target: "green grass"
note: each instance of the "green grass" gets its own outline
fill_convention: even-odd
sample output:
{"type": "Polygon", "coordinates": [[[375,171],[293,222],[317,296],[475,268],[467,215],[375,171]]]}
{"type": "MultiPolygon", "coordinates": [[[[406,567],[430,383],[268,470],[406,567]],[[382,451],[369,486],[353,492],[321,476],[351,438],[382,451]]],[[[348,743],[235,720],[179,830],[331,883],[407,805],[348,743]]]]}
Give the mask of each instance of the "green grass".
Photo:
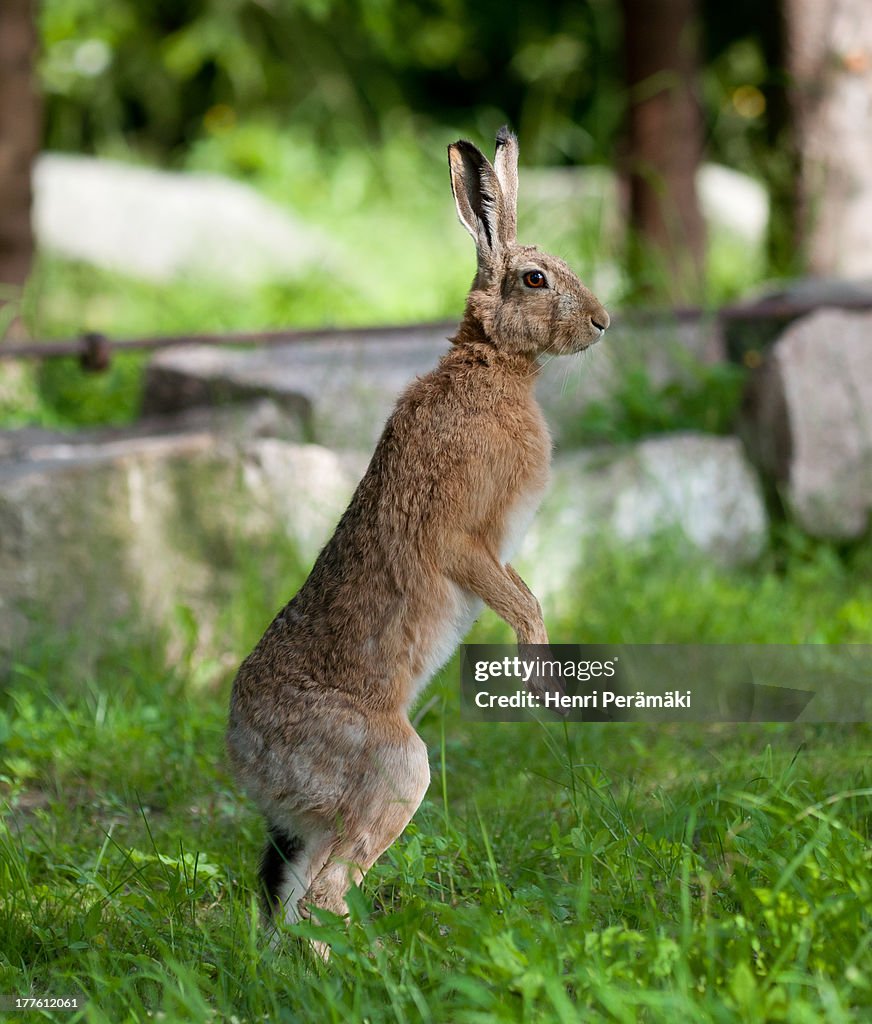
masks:
{"type": "MultiPolygon", "coordinates": [[[[872,1008],[869,727],[790,725],[706,727],[479,725],[459,718],[456,663],[445,670],[426,698],[419,728],[429,748],[434,781],[413,823],[351,896],[351,922],[320,925],[335,953],[325,968],[291,935],[281,951],[271,951],[256,922],[254,884],[263,824],[226,772],[221,739],[232,665],[245,654],[292,585],[273,558],[240,582],[216,676],[192,659],[196,636],[174,665],[165,665],[159,638],[120,634],[95,645],[74,638],[44,637],[9,667],[0,708],[4,813],[0,867],[0,994],[89,994],[85,1021],[277,1021],[690,1021],[861,1021],[872,1008]]],[[[872,551],[865,545],[847,553],[788,537],[761,567],[732,573],[681,557],[664,545],[646,553],[600,552],[579,579],[574,614],[549,623],[554,641],[867,641],[872,608],[872,551]]],[[[505,628],[488,612],[474,631],[479,641],[507,639],[505,628]]]]}

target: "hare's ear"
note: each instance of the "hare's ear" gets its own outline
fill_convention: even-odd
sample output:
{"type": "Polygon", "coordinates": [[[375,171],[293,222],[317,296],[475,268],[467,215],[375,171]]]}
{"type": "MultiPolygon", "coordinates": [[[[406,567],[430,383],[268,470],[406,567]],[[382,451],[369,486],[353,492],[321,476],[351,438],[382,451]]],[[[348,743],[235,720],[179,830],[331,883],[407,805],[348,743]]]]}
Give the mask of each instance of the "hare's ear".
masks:
{"type": "Polygon", "coordinates": [[[495,269],[498,256],[502,248],[503,197],[499,181],[493,167],[477,147],[465,140],[460,140],[448,147],[452,189],[460,221],[465,226],[476,242],[480,272],[495,269]]]}
{"type": "Polygon", "coordinates": [[[497,132],[494,168],[503,194],[503,214],[500,224],[501,239],[504,245],[511,245],[516,241],[517,221],[518,166],[518,143],[517,138],[506,125],[497,132]]]}

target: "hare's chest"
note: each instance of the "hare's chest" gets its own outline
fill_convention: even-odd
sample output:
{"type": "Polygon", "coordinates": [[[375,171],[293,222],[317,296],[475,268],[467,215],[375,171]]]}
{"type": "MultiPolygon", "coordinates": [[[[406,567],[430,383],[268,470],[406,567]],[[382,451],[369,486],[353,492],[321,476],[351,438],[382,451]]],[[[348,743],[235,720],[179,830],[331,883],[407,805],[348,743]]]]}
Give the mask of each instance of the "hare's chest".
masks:
{"type": "Polygon", "coordinates": [[[501,558],[505,563],[516,553],[535,516],[547,489],[550,478],[552,441],[545,421],[538,407],[534,405],[530,410],[522,445],[518,445],[517,459],[514,465],[514,480],[506,490],[514,493],[506,508],[500,545],[501,558]]]}
{"type": "Polygon", "coordinates": [[[544,496],[547,485],[548,477],[547,472],[534,482],[514,500],[507,510],[500,549],[501,558],[503,562],[509,561],[517,551],[532,522],[544,496]]]}

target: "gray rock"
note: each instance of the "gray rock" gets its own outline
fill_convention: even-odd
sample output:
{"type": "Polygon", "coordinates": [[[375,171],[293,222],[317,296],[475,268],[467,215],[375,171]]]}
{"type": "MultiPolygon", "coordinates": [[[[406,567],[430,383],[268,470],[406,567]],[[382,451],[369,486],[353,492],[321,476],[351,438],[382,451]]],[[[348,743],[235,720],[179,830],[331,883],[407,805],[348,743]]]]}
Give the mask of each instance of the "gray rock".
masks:
{"type": "Polygon", "coordinates": [[[73,432],[32,427],[0,430],[0,470],[8,470],[11,463],[39,460],[44,452],[55,446],[77,452],[86,452],[89,447],[102,446],[108,443],[170,435],[185,435],[195,433],[207,433],[239,441],[260,437],[270,437],[296,441],[303,440],[304,420],[298,412],[267,398],[224,406],[199,406],[178,410],[166,415],[150,415],[124,426],[83,428],[73,432]]]}
{"type": "MultiPolygon", "coordinates": [[[[305,569],[330,535],[368,462],[368,453],[340,453],[261,434],[275,411],[261,405],[247,415],[232,409],[232,418],[151,424],[151,433],[107,431],[66,437],[31,431],[15,439],[2,437],[0,465],[0,651],[24,644],[34,627],[91,638],[96,648],[118,623],[135,623],[148,633],[169,636],[171,656],[185,649],[175,613],[178,606],[189,606],[198,625],[199,654],[226,651],[226,641],[218,631],[222,610],[234,600],[246,551],[273,550],[278,540],[290,542],[305,569]]],[[[753,558],[765,541],[765,519],[757,488],[735,442],[729,439],[683,436],[642,442],[625,450],[584,451],[557,459],[553,486],[518,558],[546,605],[560,600],[591,543],[639,544],[662,529],[680,528],[690,547],[725,562],[753,558]]]]}
{"type": "Polygon", "coordinates": [[[147,369],[143,406],[146,413],[176,411],[201,402],[220,405],[265,394],[302,415],[310,439],[329,447],[372,449],[399,394],[408,381],[431,368],[447,345],[448,326],[444,325],[410,328],[407,334],[388,332],[383,336],[355,338],[342,333],[335,338],[235,351],[204,346],[192,346],[167,349],[154,356],[147,369]]]}
{"type": "Polygon", "coordinates": [[[34,172],[34,225],[39,245],[72,259],[82,260],[110,270],[164,283],[185,274],[242,286],[265,280],[296,275],[313,266],[336,265],[337,251],[321,235],[246,185],[212,174],[174,173],[86,157],[51,153],[40,156],[34,172]]]}
{"type": "Polygon", "coordinates": [[[739,318],[728,320],[724,327],[724,345],[730,359],[753,367],[759,365],[763,355],[778,339],[789,325],[818,308],[828,306],[860,310],[872,308],[872,280],[851,280],[839,278],[803,277],[784,282],[773,288],[771,284],[764,285],[740,303],[737,308],[744,314],[739,318]]]}
{"type": "Polygon", "coordinates": [[[750,381],[743,412],[742,433],[753,459],[767,479],[778,489],[790,511],[806,532],[822,538],[845,539],[856,538],[867,532],[872,501],[872,313],[855,313],[824,308],[792,324],[771,349],[763,365],[750,381]]]}
{"type": "Polygon", "coordinates": [[[578,575],[591,543],[632,547],[645,544],[664,531],[682,537],[690,553],[706,556],[723,565],[748,563],[760,555],[767,541],[767,518],[759,484],[738,439],[691,434],[677,434],[648,439],[622,448],[589,449],[556,457],[552,484],[519,555],[519,563],[529,570],[529,583],[548,600],[558,600],[578,575]]]}
{"type": "Polygon", "coordinates": [[[849,279],[833,277],[800,277],[788,281],[774,289],[770,287],[761,292],[757,299],[769,300],[780,299],[792,302],[813,304],[817,306],[831,305],[837,307],[843,303],[872,303],[872,278],[849,279]]]}
{"type": "MultiPolygon", "coordinates": [[[[591,166],[563,168],[525,168],[522,184],[525,206],[531,209],[536,220],[530,222],[533,227],[547,230],[549,223],[556,219],[582,222],[592,214],[604,237],[611,238],[623,231],[619,177],[608,168],[591,166]]],[[[705,219],[711,225],[724,229],[754,245],[762,244],[765,239],[769,215],[769,200],[766,188],[757,180],[725,166],[707,163],[702,165],[697,174],[696,185],[705,219]]]]}
{"type": "Polygon", "coordinates": [[[703,214],[709,224],[716,225],[741,238],[751,245],[762,245],[765,240],[769,217],[769,197],[766,187],[755,179],[723,165],[703,164],[698,172],[696,182],[703,214]]]}
{"type": "MultiPolygon", "coordinates": [[[[193,346],[164,349],[152,358],[147,371],[143,408],[150,413],[174,411],[201,403],[220,404],[267,394],[305,417],[311,439],[328,447],[372,449],[400,392],[409,381],[431,369],[448,346],[447,338],[457,328],[453,322],[355,334],[343,332],[288,344],[246,350],[193,346]]],[[[594,402],[609,404],[633,367],[642,368],[656,386],[691,375],[695,363],[715,361],[720,355],[720,335],[713,321],[680,323],[662,318],[617,319],[602,342],[578,356],[553,358],[545,364],[536,389],[557,442],[576,439],[578,417],[594,402]]]]}
{"type": "Polygon", "coordinates": [[[221,647],[215,633],[220,611],[233,596],[232,587],[239,577],[241,552],[285,538],[304,562],[311,562],[344,507],[362,470],[361,459],[260,434],[277,425],[273,410],[262,404],[243,418],[240,409],[209,423],[151,424],[165,432],[94,432],[66,437],[31,431],[15,441],[4,435],[0,463],[0,651],[24,643],[34,627],[62,635],[69,631],[97,643],[120,622],[134,623],[150,634],[168,634],[176,648],[182,640],[173,626],[178,605],[193,609],[204,651],[221,647]]]}

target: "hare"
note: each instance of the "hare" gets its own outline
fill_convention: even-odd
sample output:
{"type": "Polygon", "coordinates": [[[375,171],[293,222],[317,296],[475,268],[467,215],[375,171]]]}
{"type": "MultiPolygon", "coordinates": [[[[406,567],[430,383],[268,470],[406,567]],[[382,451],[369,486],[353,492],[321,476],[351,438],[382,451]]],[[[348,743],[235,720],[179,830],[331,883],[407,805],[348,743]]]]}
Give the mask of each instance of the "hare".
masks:
{"type": "Polygon", "coordinates": [[[365,475],[302,588],[279,613],[239,670],[233,686],[227,742],[233,773],[266,817],[269,835],[259,870],[268,917],[294,922],[319,907],[344,916],[346,892],[404,830],[430,785],[427,749],[409,722],[409,708],[440,667],[449,659],[485,603],[512,627],[520,644],[548,644],[540,604],[508,561],[540,502],[549,478],[552,441],[533,391],[542,356],[578,352],[600,340],[609,324],[608,312],[562,260],[516,242],[517,140],[505,127],[497,135],[494,165],[469,141],[461,140],[448,147],[451,183],[459,219],[477,244],[477,271],[456,336],[435,369],[408,385],[388,420],[365,475]]]}

